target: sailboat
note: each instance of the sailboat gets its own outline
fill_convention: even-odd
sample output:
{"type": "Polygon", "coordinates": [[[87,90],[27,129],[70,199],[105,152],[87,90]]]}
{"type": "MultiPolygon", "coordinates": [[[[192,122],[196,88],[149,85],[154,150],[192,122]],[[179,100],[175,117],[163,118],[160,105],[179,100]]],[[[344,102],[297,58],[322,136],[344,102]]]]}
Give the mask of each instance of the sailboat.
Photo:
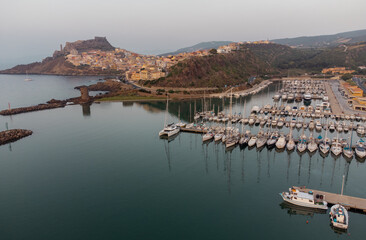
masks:
{"type": "Polygon", "coordinates": [[[26,71],[26,79],[25,77],[24,81],[32,81],[32,80],[28,75],[28,71],[26,71]]]}
{"type": "Polygon", "coordinates": [[[333,140],[331,148],[331,152],[336,156],[337,156],[342,153],[342,146],[340,142],[339,143],[338,133],[337,131],[337,137],[334,139],[333,140]]]}
{"type": "MultiPolygon", "coordinates": [[[[353,157],[353,151],[351,146],[352,142],[351,141],[352,137],[353,136],[349,137],[349,141],[343,148],[343,153],[345,157],[349,160],[351,160],[353,157]]],[[[353,133],[353,131],[350,132],[353,133]]]]}
{"type": "MultiPolygon", "coordinates": [[[[319,145],[319,149],[322,155],[324,156],[328,155],[330,148],[330,140],[327,136],[327,133],[328,129],[326,129],[324,140],[321,141],[319,145]]],[[[328,123],[327,124],[328,126],[328,123]]]]}
{"type": "MultiPolygon", "coordinates": [[[[236,145],[238,141],[236,136],[234,136],[233,131],[233,129],[231,129],[231,121],[229,121],[230,130],[229,135],[227,138],[225,143],[226,149],[230,148],[236,145]]],[[[231,89],[230,100],[230,115],[232,118],[232,91],[231,89]]]]}
{"type": "Polygon", "coordinates": [[[180,105],[179,108],[178,115],[179,121],[180,122],[175,125],[181,128],[185,127],[187,125],[184,123],[182,123],[180,115],[180,105]]]}
{"type": "Polygon", "coordinates": [[[366,151],[364,141],[363,139],[360,139],[357,144],[356,148],[355,149],[356,156],[362,159],[366,157],[366,151]]]}
{"type": "Polygon", "coordinates": [[[285,136],[281,134],[277,141],[275,145],[277,147],[275,148],[282,149],[284,148],[286,144],[286,140],[285,136]]]}
{"type": "Polygon", "coordinates": [[[288,151],[292,151],[295,147],[295,143],[292,137],[292,128],[290,128],[289,140],[286,146],[288,151]]]}
{"type": "MultiPolygon", "coordinates": [[[[245,125],[244,121],[240,124],[242,124],[242,135],[239,141],[239,145],[242,149],[243,148],[247,146],[250,139],[250,131],[244,132],[245,130],[244,123],[245,125]]],[[[243,119],[245,119],[246,103],[246,99],[244,103],[243,115],[243,119]]]]}
{"type": "Polygon", "coordinates": [[[318,149],[316,142],[315,144],[315,140],[312,133],[311,134],[309,138],[308,149],[310,153],[311,153],[317,150],[317,147],[318,149]]]}
{"type": "Polygon", "coordinates": [[[298,144],[297,145],[297,150],[301,153],[303,153],[307,148],[306,139],[306,135],[304,133],[304,129],[303,127],[302,134],[300,137],[300,140],[298,144]]]}
{"type": "Polygon", "coordinates": [[[180,128],[175,124],[174,123],[168,124],[167,124],[168,106],[168,94],[167,97],[166,111],[165,115],[164,126],[163,130],[160,131],[159,134],[160,137],[168,137],[168,138],[177,134],[180,132],[180,128]]]}

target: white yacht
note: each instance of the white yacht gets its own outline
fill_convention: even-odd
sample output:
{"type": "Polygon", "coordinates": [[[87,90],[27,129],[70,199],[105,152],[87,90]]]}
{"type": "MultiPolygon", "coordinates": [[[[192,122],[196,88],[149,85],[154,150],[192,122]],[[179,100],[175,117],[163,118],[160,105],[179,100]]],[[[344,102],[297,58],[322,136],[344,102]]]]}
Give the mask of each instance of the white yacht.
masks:
{"type": "Polygon", "coordinates": [[[290,187],[289,192],[284,192],[280,193],[281,196],[285,202],[299,206],[319,209],[326,210],[328,209],[327,204],[328,203],[324,200],[324,196],[322,195],[317,194],[315,198],[312,191],[307,192],[299,191],[299,189],[291,188],[290,187]]]}
{"type": "Polygon", "coordinates": [[[336,228],[343,229],[348,229],[349,221],[349,216],[347,210],[342,205],[338,204],[334,205],[333,205],[330,210],[330,218],[332,226],[336,228]]]}

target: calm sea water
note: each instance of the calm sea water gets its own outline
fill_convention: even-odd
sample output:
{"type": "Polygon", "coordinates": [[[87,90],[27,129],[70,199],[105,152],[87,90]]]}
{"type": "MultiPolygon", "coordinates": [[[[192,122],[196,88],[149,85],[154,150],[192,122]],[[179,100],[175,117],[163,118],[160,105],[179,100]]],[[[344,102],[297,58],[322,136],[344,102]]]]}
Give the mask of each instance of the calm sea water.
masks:
{"type": "MultiPolygon", "coordinates": [[[[4,130],[6,121],[10,128],[24,128],[33,130],[35,134],[17,142],[0,147],[0,238],[5,239],[295,239],[364,239],[366,215],[350,212],[350,227],[347,234],[338,234],[331,229],[328,215],[286,206],[278,194],[293,185],[305,185],[312,188],[339,193],[341,189],[342,175],[346,175],[345,194],[366,198],[366,165],[353,159],[350,163],[342,157],[335,159],[330,155],[324,159],[318,154],[311,156],[307,153],[301,156],[296,153],[237,148],[227,153],[222,144],[202,144],[201,135],[181,133],[171,142],[157,138],[165,117],[165,102],[139,103],[96,103],[90,106],[68,106],[64,108],[5,117],[0,117],[0,130],[4,130]]],[[[178,109],[182,119],[188,121],[195,105],[193,101],[169,103],[169,121],[178,121],[178,109]]],[[[255,104],[267,103],[277,86],[272,86],[269,92],[265,90],[258,95],[247,98],[247,111],[255,104]]],[[[243,109],[243,99],[234,99],[234,111],[239,112],[243,109]]],[[[3,97],[12,94],[1,90],[2,98],[22,99],[22,95],[3,97]]],[[[223,100],[211,100],[211,107],[221,105],[223,100]]],[[[196,100],[196,109],[201,110],[201,100],[196,100]]],[[[228,99],[223,104],[228,111],[228,99]]]]}
{"type": "Polygon", "coordinates": [[[89,77],[71,76],[62,76],[40,75],[28,75],[33,81],[23,81],[28,76],[24,75],[8,75],[0,74],[0,110],[7,109],[9,102],[12,108],[29,106],[47,102],[53,98],[59,100],[63,100],[68,98],[80,96],[80,91],[74,89],[74,87],[82,85],[90,85],[98,82],[101,77],[93,76],[89,77]]]}

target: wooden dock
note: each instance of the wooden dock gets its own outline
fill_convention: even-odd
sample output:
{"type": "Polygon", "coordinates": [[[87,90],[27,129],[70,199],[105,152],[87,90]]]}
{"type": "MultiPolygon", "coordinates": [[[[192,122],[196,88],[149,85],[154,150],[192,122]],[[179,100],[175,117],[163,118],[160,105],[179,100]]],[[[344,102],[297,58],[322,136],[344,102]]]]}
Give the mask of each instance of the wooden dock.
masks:
{"type": "Polygon", "coordinates": [[[314,195],[319,194],[324,195],[325,197],[325,201],[326,201],[330,204],[334,205],[335,204],[341,204],[346,208],[350,210],[362,211],[366,214],[366,199],[355,197],[344,195],[326,192],[324,191],[309,189],[305,187],[293,187],[296,189],[306,192],[312,191],[314,195]]]}

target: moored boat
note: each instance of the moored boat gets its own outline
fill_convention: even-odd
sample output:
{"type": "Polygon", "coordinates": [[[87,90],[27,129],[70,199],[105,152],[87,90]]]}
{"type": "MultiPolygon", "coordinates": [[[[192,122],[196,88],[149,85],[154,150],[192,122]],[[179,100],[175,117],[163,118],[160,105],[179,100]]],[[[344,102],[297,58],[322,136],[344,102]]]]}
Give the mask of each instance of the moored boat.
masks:
{"type": "Polygon", "coordinates": [[[349,221],[349,217],[348,212],[345,208],[345,207],[339,204],[336,204],[332,206],[330,210],[330,217],[331,223],[333,227],[346,230],[347,228],[348,230],[349,221]]]}
{"type": "Polygon", "coordinates": [[[313,192],[309,191],[310,192],[304,192],[294,188],[290,188],[288,192],[284,192],[280,193],[280,194],[284,201],[294,205],[311,208],[326,210],[328,209],[327,204],[328,203],[324,200],[324,196],[317,194],[314,198],[314,196],[313,192]]]}

